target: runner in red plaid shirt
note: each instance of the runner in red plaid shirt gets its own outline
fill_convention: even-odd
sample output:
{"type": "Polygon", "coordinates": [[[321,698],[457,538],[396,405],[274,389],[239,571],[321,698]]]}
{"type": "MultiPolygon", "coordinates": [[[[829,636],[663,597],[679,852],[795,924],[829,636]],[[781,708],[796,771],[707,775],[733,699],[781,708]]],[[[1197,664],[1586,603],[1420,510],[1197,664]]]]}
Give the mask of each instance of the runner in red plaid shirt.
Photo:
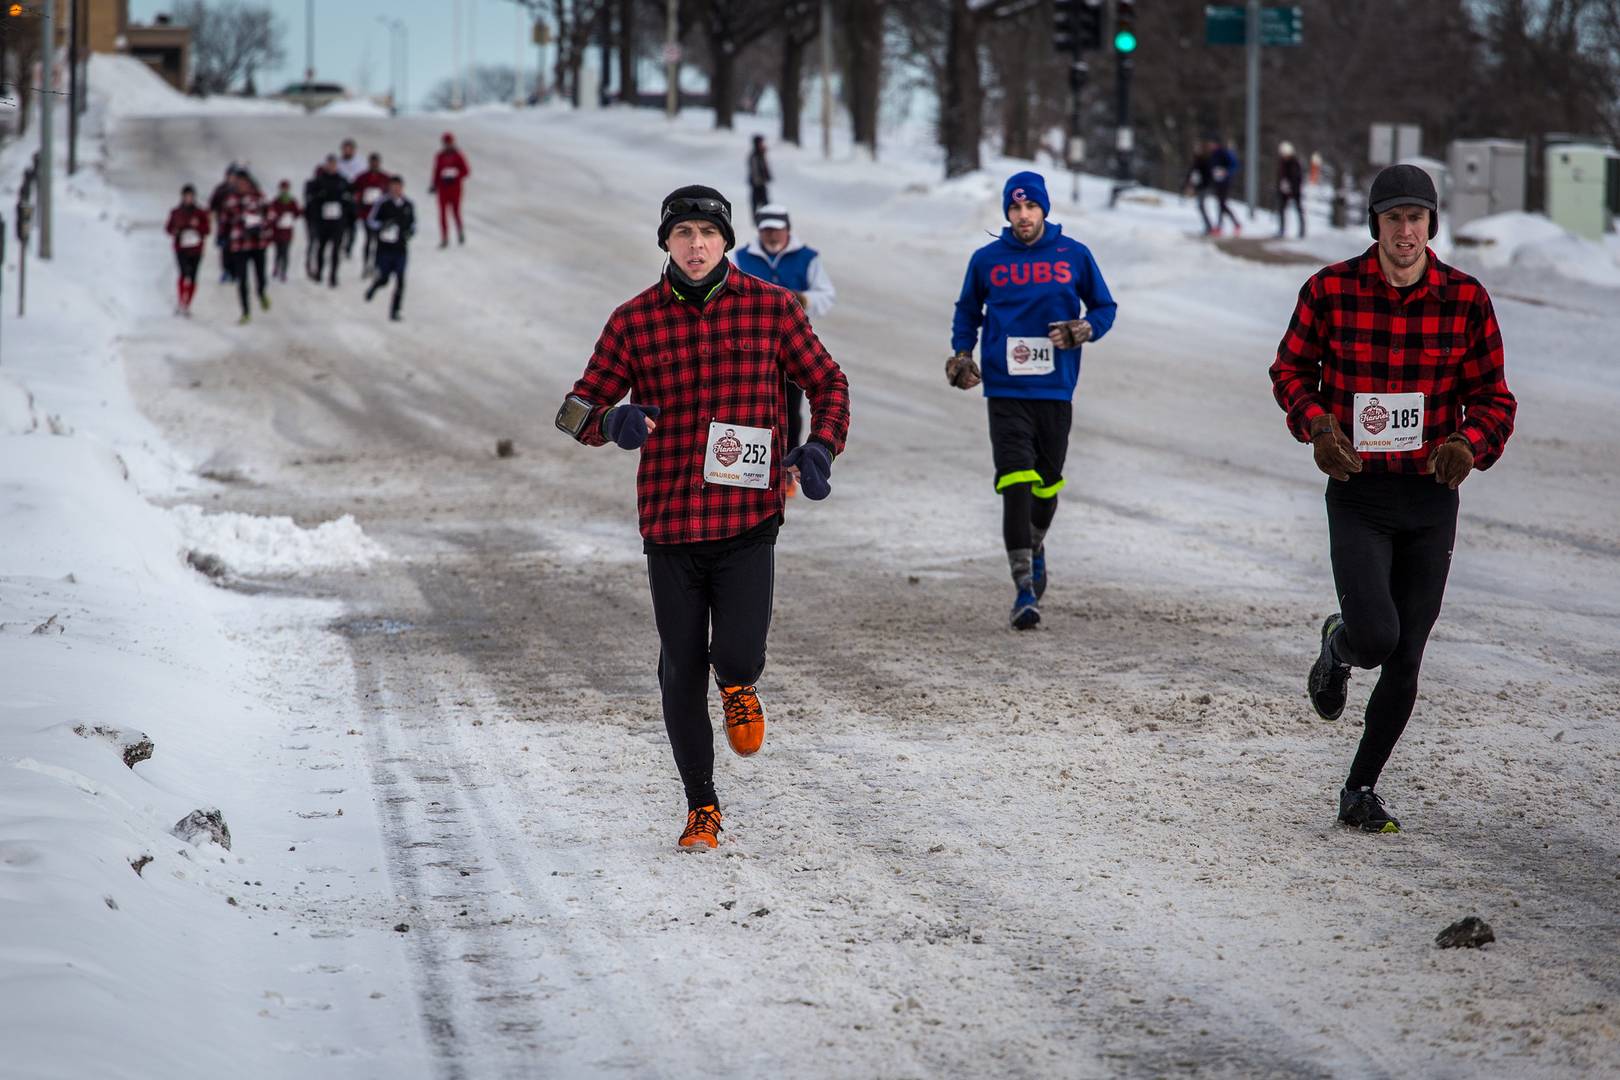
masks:
{"type": "Polygon", "coordinates": [[[1487,292],[1477,280],[1440,262],[1424,242],[1437,231],[1437,198],[1431,178],[1415,165],[1396,165],[1378,174],[1369,197],[1369,227],[1377,243],[1358,259],[1327,267],[1308,280],[1270,372],[1275,395],[1296,438],[1311,442],[1317,466],[1330,477],[1326,498],[1333,570],[1342,611],[1329,616],[1321,629],[1320,652],[1307,680],[1315,711],[1331,721],[1343,713],[1351,667],[1383,669],[1367,704],[1363,735],[1340,798],[1339,822],[1373,832],[1400,831],[1374,787],[1413,710],[1424,647],[1441,606],[1455,535],[1459,486],[1473,469],[1492,466],[1513,430],[1516,402],[1505,381],[1502,339],[1487,292]]]}
{"type": "Polygon", "coordinates": [[[557,425],[587,445],[615,444],[641,453],[637,482],[638,508],[661,647],[658,671],[666,726],[687,796],[689,814],[680,847],[716,847],[721,818],[713,781],[713,735],[708,713],[707,686],[711,666],[720,689],[729,746],[743,757],[757,752],[764,738],[765,714],[753,684],[763,671],[774,581],[774,544],[784,510],[783,476],[795,476],[808,499],[826,498],[832,461],[842,450],[849,422],[848,380],[820,343],[793,294],[734,270],[724,256],[735,242],[730,203],[712,188],[691,185],[665,198],[657,238],[671,258],[660,281],[618,308],[604,327],[589,363],[558,414],[557,425]],[[787,447],[785,382],[790,379],[803,388],[811,404],[812,434],[802,447],[787,447]]]}
{"type": "Polygon", "coordinates": [[[273,232],[270,208],[247,174],[239,171],[234,178],[232,192],[223,199],[219,224],[221,231],[227,238],[227,258],[238,287],[241,310],[240,323],[245,324],[250,321],[248,271],[251,266],[256,275],[256,291],[261,308],[268,311],[271,305],[266,292],[266,254],[273,232]]]}

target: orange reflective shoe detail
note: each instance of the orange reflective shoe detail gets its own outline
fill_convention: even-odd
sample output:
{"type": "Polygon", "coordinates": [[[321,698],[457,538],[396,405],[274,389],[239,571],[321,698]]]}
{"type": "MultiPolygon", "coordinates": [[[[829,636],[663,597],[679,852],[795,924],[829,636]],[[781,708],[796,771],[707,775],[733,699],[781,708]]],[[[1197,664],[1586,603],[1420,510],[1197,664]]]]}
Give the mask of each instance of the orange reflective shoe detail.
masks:
{"type": "Polygon", "coordinates": [[[685,848],[704,846],[712,849],[718,846],[718,833],[722,831],[721,814],[717,806],[713,804],[690,810],[686,826],[678,842],[679,846],[685,848]]]}
{"type": "Polygon", "coordinates": [[[759,750],[764,740],[766,715],[754,686],[720,687],[725,721],[726,736],[731,749],[740,756],[750,756],[759,750]]]}

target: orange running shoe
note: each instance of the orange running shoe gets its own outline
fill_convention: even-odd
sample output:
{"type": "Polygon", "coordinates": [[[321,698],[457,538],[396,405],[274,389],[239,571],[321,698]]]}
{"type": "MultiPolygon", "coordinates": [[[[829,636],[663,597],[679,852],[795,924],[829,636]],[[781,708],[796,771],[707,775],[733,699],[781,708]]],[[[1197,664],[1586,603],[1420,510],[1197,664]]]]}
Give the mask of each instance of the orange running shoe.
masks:
{"type": "Polygon", "coordinates": [[[754,686],[720,687],[724,714],[727,740],[732,750],[740,756],[750,756],[759,750],[764,740],[766,715],[754,686]]]}
{"type": "Polygon", "coordinates": [[[712,849],[718,846],[718,833],[722,831],[721,814],[717,805],[710,804],[689,811],[686,826],[678,841],[678,845],[683,848],[702,846],[712,849]]]}

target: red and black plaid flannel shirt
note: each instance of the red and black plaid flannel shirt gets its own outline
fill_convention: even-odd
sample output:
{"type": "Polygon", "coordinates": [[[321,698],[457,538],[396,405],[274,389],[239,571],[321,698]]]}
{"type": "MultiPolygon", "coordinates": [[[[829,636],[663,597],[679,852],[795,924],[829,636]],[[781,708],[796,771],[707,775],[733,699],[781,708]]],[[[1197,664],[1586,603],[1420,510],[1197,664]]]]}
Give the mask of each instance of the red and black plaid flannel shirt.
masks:
{"type": "Polygon", "coordinates": [[[261,195],[255,192],[241,194],[233,192],[224,198],[220,213],[220,227],[227,237],[228,250],[233,253],[265,249],[270,245],[273,228],[269,207],[261,195]],[[258,225],[256,235],[248,226],[249,221],[257,221],[258,225]]]}
{"type": "Polygon", "coordinates": [[[1310,422],[1331,411],[1346,431],[1351,430],[1355,393],[1421,392],[1425,395],[1424,446],[1419,450],[1361,455],[1366,471],[1421,474],[1433,449],[1455,431],[1465,435],[1473,448],[1476,467],[1487,468],[1499,458],[1515,424],[1516,402],[1505,381],[1502,338],[1487,291],[1476,279],[1443,263],[1429,250],[1427,271],[1418,288],[1405,297],[1383,277],[1375,245],[1362,256],[1324,268],[1306,281],[1270,372],[1275,398],[1286,412],[1289,429],[1300,441],[1310,441],[1310,422]]]}
{"type": "Polygon", "coordinates": [[[640,454],[637,489],[641,535],[652,544],[682,544],[727,539],[755,527],[784,509],[780,460],[787,450],[785,380],[790,378],[806,392],[813,416],[810,436],[826,444],[835,455],[842,452],[850,418],[847,378],[814,334],[807,317],[791,293],[732,269],[718,290],[703,306],[678,299],[666,278],[616,309],[604,328],[585,371],[571,392],[594,406],[579,439],[587,445],[603,446],[602,418],[628,392],[637,404],[658,406],[662,411],[640,454]],[[772,429],[771,487],[763,489],[704,483],[703,474],[711,421],[772,429]]]}

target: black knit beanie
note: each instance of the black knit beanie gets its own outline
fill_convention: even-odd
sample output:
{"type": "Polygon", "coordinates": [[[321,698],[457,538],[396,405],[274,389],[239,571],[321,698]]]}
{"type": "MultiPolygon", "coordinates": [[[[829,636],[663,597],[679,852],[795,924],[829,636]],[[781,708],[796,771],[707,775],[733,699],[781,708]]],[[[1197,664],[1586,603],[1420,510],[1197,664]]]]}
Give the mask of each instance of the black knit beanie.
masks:
{"type": "Polygon", "coordinates": [[[672,229],[681,222],[695,220],[709,221],[719,228],[725,240],[725,250],[730,251],[735,245],[735,235],[731,221],[731,204],[718,190],[700,185],[688,185],[672,192],[662,201],[658,237],[660,248],[667,251],[667,239],[672,229]],[[700,201],[707,201],[718,205],[709,207],[698,205],[700,201]]]}

